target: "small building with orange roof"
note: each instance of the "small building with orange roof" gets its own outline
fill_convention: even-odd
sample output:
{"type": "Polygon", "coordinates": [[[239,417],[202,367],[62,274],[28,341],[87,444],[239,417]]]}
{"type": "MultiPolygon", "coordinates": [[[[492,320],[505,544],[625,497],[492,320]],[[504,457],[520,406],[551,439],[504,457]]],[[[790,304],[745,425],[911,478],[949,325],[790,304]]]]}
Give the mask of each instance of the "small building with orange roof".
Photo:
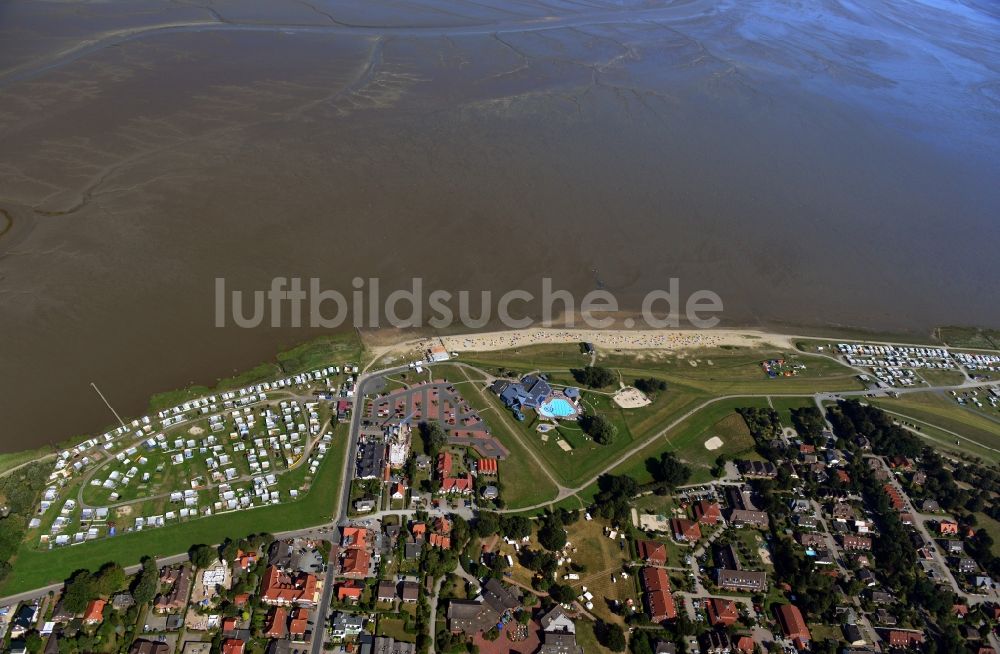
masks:
{"type": "Polygon", "coordinates": [[[97,624],[103,622],[103,611],[107,603],[105,599],[96,599],[90,601],[86,607],[82,619],[85,624],[97,624]]]}

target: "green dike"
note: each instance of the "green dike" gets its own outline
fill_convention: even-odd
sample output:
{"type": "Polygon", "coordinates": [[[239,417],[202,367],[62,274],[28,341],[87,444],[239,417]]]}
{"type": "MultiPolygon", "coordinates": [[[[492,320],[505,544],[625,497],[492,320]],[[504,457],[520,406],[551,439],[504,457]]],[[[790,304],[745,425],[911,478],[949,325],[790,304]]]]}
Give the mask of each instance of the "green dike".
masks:
{"type": "Polygon", "coordinates": [[[46,457],[50,457],[54,456],[54,451],[52,447],[48,446],[44,446],[37,449],[8,453],[0,453],[0,475],[20,466],[37,460],[46,457]]]}
{"type": "Polygon", "coordinates": [[[227,537],[238,537],[259,532],[278,532],[304,528],[324,523],[330,520],[335,510],[341,488],[340,479],[347,450],[348,425],[338,423],[327,455],[320,466],[312,486],[302,499],[281,504],[198,519],[180,524],[147,531],[135,532],[46,551],[39,551],[23,543],[13,563],[13,572],[0,588],[0,594],[9,595],[63,581],[80,568],[97,569],[106,562],[115,561],[124,566],[135,564],[145,555],[168,556],[186,552],[193,543],[219,543],[227,537]]]}
{"type": "Polygon", "coordinates": [[[261,382],[274,380],[283,376],[331,365],[342,365],[346,363],[361,365],[365,350],[364,345],[354,331],[320,337],[276,354],[274,362],[262,363],[248,370],[220,380],[212,388],[202,385],[194,385],[186,388],[154,394],[150,401],[150,411],[154,412],[175,406],[189,400],[220,392],[261,382]]]}

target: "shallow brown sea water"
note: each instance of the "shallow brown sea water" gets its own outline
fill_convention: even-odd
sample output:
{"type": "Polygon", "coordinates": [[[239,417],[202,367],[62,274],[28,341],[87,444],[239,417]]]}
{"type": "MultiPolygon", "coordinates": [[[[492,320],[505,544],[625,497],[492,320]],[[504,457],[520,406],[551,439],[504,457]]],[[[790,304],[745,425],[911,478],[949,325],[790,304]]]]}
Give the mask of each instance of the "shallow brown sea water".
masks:
{"type": "Polygon", "coordinates": [[[325,286],[347,290],[352,276],[379,276],[385,289],[422,276],[426,288],[538,291],[542,275],[579,295],[600,285],[633,310],[644,293],[677,276],[685,293],[704,287],[720,294],[730,326],[841,325],[919,332],[941,323],[1000,325],[1000,184],[1000,21],[991,2],[812,2],[408,1],[310,2],[118,3],[9,2],[0,7],[0,206],[14,222],[0,238],[0,451],[23,449],[104,427],[111,417],[88,385],[94,380],[122,413],[139,414],[151,393],[229,375],[315,333],[304,329],[219,329],[214,326],[213,279],[224,276],[233,289],[265,289],[274,275],[322,278],[325,286]]]}

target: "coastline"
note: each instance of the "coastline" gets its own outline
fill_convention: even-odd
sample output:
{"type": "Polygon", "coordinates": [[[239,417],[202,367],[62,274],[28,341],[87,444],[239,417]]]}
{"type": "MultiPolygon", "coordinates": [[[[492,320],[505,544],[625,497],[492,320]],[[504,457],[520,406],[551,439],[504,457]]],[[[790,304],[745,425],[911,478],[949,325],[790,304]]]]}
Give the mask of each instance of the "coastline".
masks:
{"type": "MultiPolygon", "coordinates": [[[[449,352],[482,352],[550,344],[590,342],[599,347],[617,350],[642,350],[679,352],[691,349],[722,347],[772,347],[782,349],[795,349],[797,340],[843,341],[924,346],[934,344],[944,346],[936,337],[916,338],[910,335],[831,327],[825,335],[820,328],[804,328],[801,333],[785,333],[775,330],[732,327],[713,329],[606,329],[551,327],[532,327],[524,329],[497,330],[469,333],[437,334],[421,329],[407,330],[388,328],[372,331],[344,332],[308,339],[286,350],[280,350],[270,359],[228,376],[182,388],[151,390],[142,411],[152,411],[160,400],[222,391],[234,385],[263,381],[282,369],[282,359],[289,354],[325,341],[335,342],[349,336],[360,347],[358,365],[365,371],[380,362],[393,362],[405,357],[421,358],[432,344],[443,344],[449,352]]],[[[28,451],[46,452],[69,448],[114,425],[108,422],[92,429],[75,430],[73,435],[53,437],[51,441],[24,450],[14,449],[0,453],[0,457],[16,455],[28,451]]],[[[997,351],[989,348],[960,347],[972,351],[997,351]]],[[[293,374],[297,369],[283,370],[293,374]]]]}
{"type": "Polygon", "coordinates": [[[391,356],[419,355],[435,344],[441,344],[450,352],[485,352],[548,344],[591,343],[595,346],[617,350],[659,350],[680,351],[690,349],[721,347],[759,347],[794,348],[794,336],[754,330],[724,329],[720,330],[674,329],[662,330],[644,329],[579,329],[544,327],[533,327],[528,329],[481,332],[453,335],[426,336],[400,339],[396,342],[368,346],[368,350],[373,354],[372,363],[391,356]]]}

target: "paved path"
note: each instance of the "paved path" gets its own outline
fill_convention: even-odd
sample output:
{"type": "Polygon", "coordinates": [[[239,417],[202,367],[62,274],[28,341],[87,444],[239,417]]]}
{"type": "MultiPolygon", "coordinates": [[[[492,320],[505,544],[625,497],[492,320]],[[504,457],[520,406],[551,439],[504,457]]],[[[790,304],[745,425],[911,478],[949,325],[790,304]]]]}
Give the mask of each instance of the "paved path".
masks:
{"type": "Polygon", "coordinates": [[[0,478],[9,475],[18,470],[30,465],[53,459],[58,455],[55,453],[50,453],[40,457],[24,462],[6,470],[0,472],[0,478]]]}

